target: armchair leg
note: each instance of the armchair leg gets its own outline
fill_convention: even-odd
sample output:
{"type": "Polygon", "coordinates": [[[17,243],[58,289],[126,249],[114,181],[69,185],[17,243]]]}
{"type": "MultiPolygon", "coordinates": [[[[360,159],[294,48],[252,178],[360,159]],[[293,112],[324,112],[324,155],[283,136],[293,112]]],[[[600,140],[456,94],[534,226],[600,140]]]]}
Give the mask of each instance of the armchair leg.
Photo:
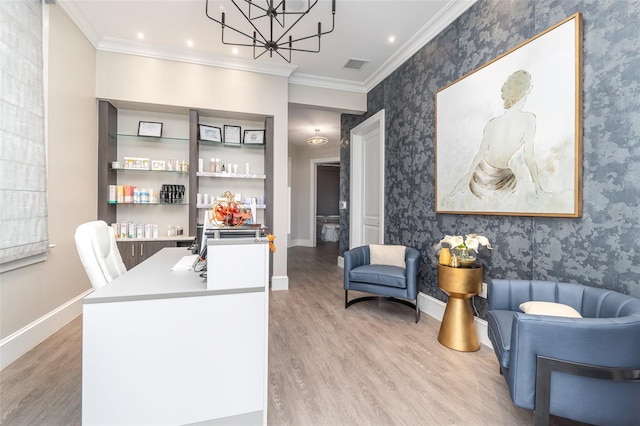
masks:
{"type": "Polygon", "coordinates": [[[418,323],[420,318],[420,311],[418,306],[417,299],[415,304],[407,300],[399,299],[395,297],[379,296],[368,296],[356,298],[348,302],[348,290],[345,290],[345,309],[354,304],[357,303],[370,300],[384,300],[402,304],[411,308],[415,309],[416,321],[414,322],[418,323]]]}

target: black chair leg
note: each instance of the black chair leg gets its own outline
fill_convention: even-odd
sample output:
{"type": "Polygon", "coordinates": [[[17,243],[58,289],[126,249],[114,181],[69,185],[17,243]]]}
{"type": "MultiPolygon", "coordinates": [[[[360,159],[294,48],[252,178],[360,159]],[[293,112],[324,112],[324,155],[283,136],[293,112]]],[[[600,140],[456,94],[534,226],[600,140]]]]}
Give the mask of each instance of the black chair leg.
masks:
{"type": "Polygon", "coordinates": [[[420,312],[418,304],[418,300],[416,299],[414,304],[410,301],[394,297],[384,296],[373,296],[357,297],[348,302],[348,290],[345,289],[345,309],[352,305],[356,303],[373,300],[383,300],[402,304],[411,308],[415,309],[416,323],[418,323],[420,318],[420,312]]]}

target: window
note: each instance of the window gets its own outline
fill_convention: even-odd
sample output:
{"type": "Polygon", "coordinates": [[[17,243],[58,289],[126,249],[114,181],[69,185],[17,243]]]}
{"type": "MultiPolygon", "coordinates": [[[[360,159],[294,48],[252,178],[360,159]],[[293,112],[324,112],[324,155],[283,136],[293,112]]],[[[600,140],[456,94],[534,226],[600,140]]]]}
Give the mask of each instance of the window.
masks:
{"type": "Polygon", "coordinates": [[[0,57],[0,272],[44,260],[49,248],[47,217],[45,116],[43,57],[43,4],[38,0],[0,1],[0,57]]]}

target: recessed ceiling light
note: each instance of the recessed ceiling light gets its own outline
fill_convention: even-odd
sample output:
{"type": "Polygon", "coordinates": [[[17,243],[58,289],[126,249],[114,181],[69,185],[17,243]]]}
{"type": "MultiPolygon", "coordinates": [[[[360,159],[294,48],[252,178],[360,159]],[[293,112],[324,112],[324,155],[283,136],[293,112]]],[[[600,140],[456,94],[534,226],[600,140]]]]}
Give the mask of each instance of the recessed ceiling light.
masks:
{"type": "Polygon", "coordinates": [[[188,47],[193,47],[194,44],[192,40],[187,40],[187,42],[186,43],[188,47]]]}
{"type": "Polygon", "coordinates": [[[396,39],[394,35],[392,35],[388,37],[388,42],[390,43],[394,43],[396,39]]]}
{"type": "Polygon", "coordinates": [[[137,38],[141,40],[144,39],[145,35],[144,37],[144,33],[140,32],[137,33],[137,38]]]}
{"type": "Polygon", "coordinates": [[[233,48],[232,51],[233,54],[236,55],[240,52],[239,51],[238,48],[233,48]]]}

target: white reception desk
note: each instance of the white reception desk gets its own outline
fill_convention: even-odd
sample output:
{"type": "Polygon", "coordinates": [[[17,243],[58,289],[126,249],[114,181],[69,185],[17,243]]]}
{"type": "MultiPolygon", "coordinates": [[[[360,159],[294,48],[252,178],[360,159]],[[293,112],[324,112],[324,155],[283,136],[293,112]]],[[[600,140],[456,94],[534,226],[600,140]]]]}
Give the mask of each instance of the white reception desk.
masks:
{"type": "Polygon", "coordinates": [[[267,391],[268,287],[268,241],[262,237],[209,241],[209,282],[194,271],[171,271],[172,267],[189,252],[183,248],[166,248],[104,287],[85,297],[83,304],[83,340],[82,419],[84,425],[182,425],[191,423],[261,425],[266,423],[267,391]]]}

